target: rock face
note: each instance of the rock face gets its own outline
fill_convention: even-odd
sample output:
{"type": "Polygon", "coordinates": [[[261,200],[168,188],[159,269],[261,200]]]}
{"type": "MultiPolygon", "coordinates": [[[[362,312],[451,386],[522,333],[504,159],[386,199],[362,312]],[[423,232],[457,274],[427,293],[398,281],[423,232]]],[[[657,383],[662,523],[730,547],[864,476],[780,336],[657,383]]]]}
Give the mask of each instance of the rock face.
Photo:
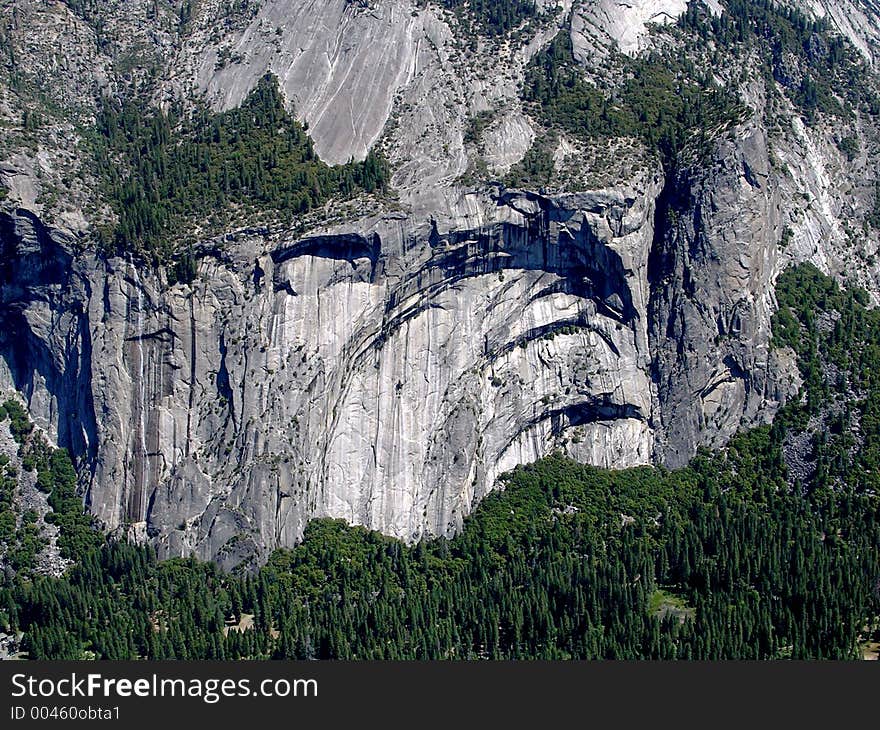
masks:
{"type": "Polygon", "coordinates": [[[880,46],[880,5],[874,0],[867,0],[863,2],[856,0],[803,0],[796,2],[789,1],[790,5],[810,11],[816,17],[828,20],[875,66],[880,46]]]}
{"type": "MultiPolygon", "coordinates": [[[[648,23],[665,24],[676,20],[687,10],[688,0],[586,0],[578,4],[572,23],[575,56],[582,60],[598,52],[603,53],[612,46],[623,53],[632,55],[645,48],[648,36],[648,23]]],[[[713,10],[718,6],[708,3],[713,10]]]]}
{"type": "Polygon", "coordinates": [[[779,184],[770,171],[768,139],[760,127],[748,123],[738,130],[739,141],[723,143],[711,168],[695,179],[689,173],[671,178],[661,200],[658,243],[651,261],[652,300],[650,313],[657,354],[655,363],[663,424],[665,462],[680,467],[692,457],[696,434],[704,434],[703,444],[716,447],[725,444],[742,424],[750,422],[758,413],[772,415],[773,387],[769,368],[773,282],[780,263],[779,240],[781,228],[779,184]]]}
{"type": "Polygon", "coordinates": [[[394,185],[405,203],[427,216],[450,209],[459,195],[455,182],[467,171],[470,161],[463,140],[468,119],[479,112],[498,111],[496,124],[487,131],[487,160],[494,170],[505,170],[523,158],[536,134],[521,112],[518,91],[526,62],[559,31],[573,5],[571,0],[554,3],[550,20],[531,29],[533,38],[526,44],[492,45],[484,39],[463,38],[450,13],[431,3],[417,3],[410,0],[374,0],[365,3],[348,0],[274,0],[260,4],[253,17],[241,27],[222,35],[216,33],[213,21],[220,0],[212,0],[169,70],[170,84],[202,95],[218,110],[238,105],[267,71],[276,75],[298,119],[307,124],[319,156],[332,165],[363,158],[378,141],[395,165],[394,185]]]}
{"type": "MultiPolygon", "coordinates": [[[[706,152],[705,161],[665,174],[654,156],[609,143],[617,171],[595,189],[510,190],[491,182],[473,190],[462,181],[478,154],[491,174],[501,175],[524,158],[543,131],[519,99],[518,87],[528,60],[564,26],[577,54],[637,53],[648,41],[649,25],[679,17],[687,2],[565,2],[534,25],[521,45],[479,39],[466,48],[447,12],[402,0],[265,0],[215,33],[226,0],[203,0],[191,34],[178,40],[169,28],[156,43],[169,60],[158,94],[201,93],[218,109],[237,105],[267,69],[276,73],[325,162],[361,157],[378,141],[394,164],[395,205],[365,203],[345,222],[300,233],[244,229],[200,244],[196,280],[169,287],[164,273],[136,258],[102,257],[66,214],[51,225],[31,194],[52,176],[21,150],[0,160],[0,175],[15,202],[0,209],[0,389],[15,389],[26,398],[33,419],[78,457],[87,507],[108,527],[154,541],[164,556],[194,554],[232,567],[294,543],[313,516],[336,516],[408,540],[452,533],[505,470],[560,449],[579,460],[607,467],[685,463],[699,446],[721,446],[739,429],[768,418],[796,385],[790,361],[769,349],[774,280],[788,262],[807,260],[878,293],[877,234],[853,235],[853,221],[864,221],[876,185],[876,131],[852,121],[845,130],[808,129],[791,109],[778,110],[771,131],[761,89],[745,88],[752,114],[706,152]],[[487,124],[477,144],[466,141],[466,128],[478,112],[487,124]],[[838,149],[843,133],[858,139],[859,150],[849,158],[838,149]]],[[[108,7],[116,45],[144,37],[145,2],[126,16],[118,2],[108,7]]],[[[59,6],[24,1],[20,5],[50,27],[71,27],[85,37],[92,27],[59,6]]],[[[863,1],[850,29],[866,56],[872,52],[874,4],[863,1]]],[[[120,84],[106,58],[87,87],[120,84]]],[[[560,139],[555,168],[578,165],[577,150],[560,139]]],[[[844,3],[810,3],[842,25],[844,3]]]]}
{"type": "Polygon", "coordinates": [[[217,107],[226,109],[238,106],[267,69],[274,72],[301,117],[309,123],[320,157],[331,164],[342,164],[353,158],[362,159],[381,134],[390,115],[395,93],[409,82],[418,69],[421,44],[425,34],[422,14],[414,13],[410,2],[357,3],[344,0],[284,0],[262,4],[250,25],[219,48],[210,45],[196,56],[198,83],[217,107]],[[224,63],[227,57],[241,58],[239,63],[224,63]]]}
{"type": "Polygon", "coordinates": [[[297,240],[265,240],[243,235],[218,258],[206,257],[195,284],[165,289],[136,262],[71,256],[71,243],[25,213],[3,219],[4,260],[15,264],[3,277],[4,378],[29,397],[33,416],[52,425],[93,462],[89,507],[110,528],[142,522],[169,555],[190,552],[231,562],[296,539],[311,516],[337,516],[404,538],[451,533],[501,472],[560,448],[582,460],[610,467],[651,463],[656,402],[650,380],[648,264],[659,178],[649,178],[631,189],[549,197],[511,191],[471,201],[482,209],[480,226],[448,230],[441,223],[391,216],[297,240]]]}

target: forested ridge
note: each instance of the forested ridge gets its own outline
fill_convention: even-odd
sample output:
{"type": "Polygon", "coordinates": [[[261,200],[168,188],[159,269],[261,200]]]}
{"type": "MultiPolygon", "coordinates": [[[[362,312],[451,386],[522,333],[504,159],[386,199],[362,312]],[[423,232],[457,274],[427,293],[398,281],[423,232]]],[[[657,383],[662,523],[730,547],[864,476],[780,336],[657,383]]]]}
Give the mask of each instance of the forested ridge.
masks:
{"type": "Polygon", "coordinates": [[[105,99],[98,118],[95,142],[99,178],[117,216],[116,228],[98,230],[102,245],[120,253],[137,251],[164,262],[179,248],[181,234],[189,226],[245,220],[255,212],[263,219],[290,222],[294,216],[304,214],[334,198],[343,199],[360,192],[371,193],[385,188],[390,173],[386,162],[373,151],[362,162],[330,167],[319,159],[305,128],[286,110],[276,77],[266,74],[240,107],[218,114],[201,107],[189,116],[175,103],[166,111],[151,108],[137,98],[122,100],[105,99]]]}
{"type": "MultiPolygon", "coordinates": [[[[43,435],[34,429],[23,406],[15,400],[10,399],[0,404],[0,424],[9,419],[9,431],[18,447],[22,470],[34,473],[36,488],[47,495],[48,511],[46,521],[59,527],[58,548],[62,558],[72,560],[101,546],[103,539],[92,527],[90,518],[83,513],[82,502],[76,492],[76,472],[67,450],[52,448],[43,435]]],[[[37,511],[31,508],[19,513],[15,498],[19,480],[18,470],[6,454],[0,454],[0,557],[21,578],[29,577],[36,566],[37,556],[47,544],[38,525],[39,517],[37,511]]]]}
{"type": "Polygon", "coordinates": [[[745,118],[748,111],[737,89],[748,77],[722,80],[717,71],[737,58],[750,76],[763,81],[769,100],[784,95],[808,124],[823,116],[849,120],[856,114],[880,115],[880,98],[859,54],[825,21],[810,20],[803,12],[765,0],[733,0],[725,3],[725,12],[716,17],[701,3],[692,3],[675,25],[654,29],[656,43],[650,50],[633,57],[613,52],[603,58],[604,78],[598,83],[589,77],[581,63],[574,58],[570,32],[562,29],[545,49],[536,54],[527,67],[521,93],[526,110],[545,128],[526,158],[512,169],[508,184],[549,184],[554,174],[553,152],[561,134],[582,142],[627,137],[639,139],[669,169],[684,161],[692,164],[711,149],[709,142],[745,118]]]}
{"type": "Polygon", "coordinates": [[[680,659],[854,658],[880,628],[880,498],[878,488],[880,313],[866,307],[864,292],[846,291],[806,265],[784,274],[777,289],[781,307],[775,323],[776,344],[796,350],[805,384],[803,401],[785,407],[773,424],[740,435],[721,453],[700,453],[686,469],[671,471],[652,467],[608,472],[554,456],[506,475],[504,491],[487,496],[455,539],[425,541],[413,546],[335,520],[311,522],[299,547],[275,552],[267,565],[254,574],[225,575],[214,565],[184,558],[158,562],[151,549],[113,542],[97,548],[80,541],[72,544],[73,565],[62,579],[19,575],[0,588],[0,626],[24,632],[22,647],[32,658],[430,658],[635,658],[680,659]],[[806,459],[814,467],[809,475],[794,475],[787,462],[794,434],[813,433],[806,459]]]}
{"type": "Polygon", "coordinates": [[[454,12],[461,21],[473,23],[479,31],[490,36],[501,36],[518,27],[521,23],[538,15],[538,8],[535,0],[439,0],[439,4],[443,7],[454,12]]]}
{"type": "Polygon", "coordinates": [[[666,164],[670,166],[687,142],[695,141],[695,145],[738,120],[745,110],[735,93],[718,85],[709,72],[701,72],[687,60],[653,54],[639,58],[622,60],[621,74],[624,80],[615,89],[601,89],[584,78],[583,71],[574,59],[571,38],[568,32],[560,32],[548,47],[535,56],[527,68],[522,95],[528,109],[550,129],[559,129],[581,139],[640,137],[649,149],[657,150],[666,164]]]}
{"type": "Polygon", "coordinates": [[[808,121],[814,120],[819,113],[846,118],[858,110],[874,115],[880,113],[880,103],[876,91],[867,81],[866,67],[856,51],[840,34],[835,32],[827,19],[814,19],[794,7],[786,7],[770,0],[726,0],[724,13],[716,17],[701,3],[691,3],[677,25],[693,36],[701,44],[712,43],[715,58],[724,53],[757,53],[765,79],[771,87],[774,81],[808,121]]]}

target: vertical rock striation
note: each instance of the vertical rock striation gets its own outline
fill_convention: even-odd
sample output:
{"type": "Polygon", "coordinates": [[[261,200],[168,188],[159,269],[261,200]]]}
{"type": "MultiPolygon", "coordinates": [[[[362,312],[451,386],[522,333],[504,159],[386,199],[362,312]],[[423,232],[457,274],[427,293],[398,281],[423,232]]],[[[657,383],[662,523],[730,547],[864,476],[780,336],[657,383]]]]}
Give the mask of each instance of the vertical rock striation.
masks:
{"type": "MultiPolygon", "coordinates": [[[[567,190],[510,190],[491,182],[472,192],[464,180],[506,173],[549,137],[518,92],[525,65],[560,30],[571,32],[575,56],[593,63],[618,49],[635,55],[649,42],[649,26],[678,18],[687,2],[566,1],[522,30],[520,41],[463,37],[452,14],[406,1],[269,0],[230,20],[220,0],[205,0],[185,34],[167,29],[156,42],[157,58],[170,59],[157,84],[156,99],[196,92],[221,110],[238,104],[267,69],[274,72],[327,163],[362,157],[379,141],[393,165],[394,203],[372,213],[363,199],[350,222],[300,233],[245,229],[199,245],[195,281],[170,287],[164,273],[136,258],[102,257],[87,240],[49,225],[35,213],[39,178],[66,179],[58,161],[34,166],[4,158],[0,174],[11,196],[0,209],[0,388],[20,391],[35,421],[78,457],[87,507],[106,525],[155,542],[162,555],[196,555],[232,567],[294,543],[313,516],[339,517],[407,540],[452,533],[504,471],[559,449],[584,462],[610,467],[685,463],[699,446],[721,446],[736,430],[769,417],[787,393],[770,347],[774,279],[789,261],[809,260],[878,292],[877,236],[864,224],[876,202],[876,129],[857,117],[838,129],[808,128],[780,97],[770,113],[759,80],[742,84],[753,114],[695,161],[666,172],[639,143],[597,142],[583,173],[563,176],[570,180],[604,179],[567,190]]],[[[876,38],[875,2],[859,2],[860,15],[842,13],[852,1],[810,3],[816,14],[826,12],[871,60],[876,38]]],[[[24,16],[95,41],[98,31],[64,8],[29,2],[24,16]]],[[[150,32],[150,24],[120,10],[106,5],[115,43],[124,50],[150,32]]],[[[110,87],[111,64],[102,61],[93,81],[64,87],[77,98],[110,87]]],[[[33,76],[57,54],[43,42],[23,54],[33,76]]],[[[582,163],[563,138],[552,161],[559,176],[582,163]]],[[[88,228],[81,215],[60,219],[67,228],[88,228]]],[[[10,104],[0,104],[5,119],[16,117],[10,104]]],[[[724,3],[704,3],[717,16],[724,3]]]]}
{"type": "Polygon", "coordinates": [[[636,189],[544,197],[535,193],[508,191],[479,199],[485,224],[468,230],[394,214],[300,239],[265,239],[246,234],[227,242],[223,256],[204,255],[196,282],[169,288],[135,261],[71,255],[73,242],[45,228],[24,212],[3,218],[2,331],[3,380],[28,396],[33,415],[83,456],[89,479],[88,505],[108,528],[141,524],[167,554],[194,553],[232,563],[296,540],[311,516],[338,516],[410,540],[425,534],[450,534],[502,471],[560,448],[583,461],[618,467],[652,462],[656,401],[650,380],[648,263],[659,178],[649,178],[636,189]]]}

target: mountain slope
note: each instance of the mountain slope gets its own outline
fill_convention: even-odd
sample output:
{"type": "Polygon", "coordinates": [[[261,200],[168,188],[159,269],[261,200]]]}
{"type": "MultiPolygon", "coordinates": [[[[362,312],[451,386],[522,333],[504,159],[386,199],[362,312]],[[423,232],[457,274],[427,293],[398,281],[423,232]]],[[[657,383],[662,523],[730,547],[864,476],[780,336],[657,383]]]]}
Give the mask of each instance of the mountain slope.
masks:
{"type": "Polygon", "coordinates": [[[865,307],[863,290],[842,290],[808,264],[787,272],[779,279],[780,311],[774,322],[775,347],[793,348],[804,380],[803,401],[786,406],[773,424],[736,437],[721,453],[701,453],[687,468],[672,471],[649,467],[609,472],[554,456],[504,476],[504,492],[487,496],[453,539],[424,540],[414,547],[335,519],[312,522],[295,550],[277,550],[258,573],[228,574],[209,563],[179,559],[157,562],[151,549],[118,542],[79,555],[77,563],[63,578],[21,581],[0,590],[0,626],[24,633],[20,646],[33,659],[243,659],[850,659],[874,656],[880,623],[880,530],[877,485],[880,315],[865,307]]]}
{"type": "MultiPolygon", "coordinates": [[[[775,280],[789,263],[807,261],[878,294],[877,96],[872,64],[876,9],[867,1],[843,23],[844,3],[798,4],[799,13],[751,2],[632,4],[624,14],[608,2],[523,3],[515,14],[471,13],[459,3],[277,1],[205,3],[10,3],[3,7],[8,72],[2,85],[4,210],[0,213],[0,387],[24,394],[32,417],[76,457],[86,504],[103,525],[154,541],[163,556],[195,554],[231,567],[295,543],[313,517],[339,517],[410,541],[426,535],[451,535],[506,470],[559,450],[580,461],[607,467],[686,464],[700,446],[721,447],[741,428],[767,421],[798,388],[792,353],[770,349],[775,280]],[[277,154],[223,141],[268,70],[324,165],[367,159],[368,149],[390,166],[386,186],[368,186],[354,173],[334,187],[303,175],[278,205],[261,179],[160,216],[159,191],[223,180],[222,164],[273,169],[277,154]],[[162,247],[123,233],[118,208],[133,158],[175,172],[153,190],[148,175],[132,231],[158,220],[162,247]],[[108,104],[129,104],[135,116],[167,120],[131,146],[109,145],[95,130],[108,104]],[[311,189],[310,203],[301,210],[293,202],[311,189]],[[116,165],[118,185],[108,183],[107,167],[116,165]]],[[[291,135],[296,123],[279,115],[278,135],[291,135]]]]}

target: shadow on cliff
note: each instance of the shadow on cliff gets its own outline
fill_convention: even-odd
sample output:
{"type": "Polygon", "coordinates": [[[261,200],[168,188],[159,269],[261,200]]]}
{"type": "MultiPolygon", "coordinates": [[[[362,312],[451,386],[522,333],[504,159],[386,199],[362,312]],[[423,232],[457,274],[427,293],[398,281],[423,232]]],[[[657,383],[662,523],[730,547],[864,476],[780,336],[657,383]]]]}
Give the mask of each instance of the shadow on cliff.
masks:
{"type": "Polygon", "coordinates": [[[31,404],[32,416],[57,421],[58,446],[67,448],[76,459],[85,456],[92,464],[97,456],[97,434],[95,410],[91,387],[92,342],[86,307],[90,294],[88,278],[77,274],[73,249],[74,239],[46,226],[30,211],[19,209],[14,214],[0,213],[0,360],[5,361],[14,386],[31,404]],[[51,396],[51,403],[34,408],[33,400],[40,395],[40,390],[51,396]]]}

